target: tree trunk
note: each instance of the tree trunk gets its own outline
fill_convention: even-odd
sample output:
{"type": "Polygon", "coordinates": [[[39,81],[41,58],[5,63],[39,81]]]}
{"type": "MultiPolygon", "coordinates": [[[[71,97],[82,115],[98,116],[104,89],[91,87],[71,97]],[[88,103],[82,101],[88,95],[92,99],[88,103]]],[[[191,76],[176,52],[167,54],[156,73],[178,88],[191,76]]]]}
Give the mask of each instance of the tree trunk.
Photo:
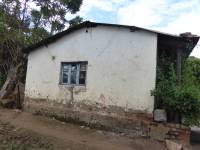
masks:
{"type": "Polygon", "coordinates": [[[20,81],[22,76],[24,76],[23,66],[21,62],[20,64],[15,67],[11,67],[11,68],[8,73],[7,78],[0,92],[0,100],[3,106],[6,107],[13,108],[17,108],[21,109],[22,108],[24,91],[24,84],[20,81]]]}

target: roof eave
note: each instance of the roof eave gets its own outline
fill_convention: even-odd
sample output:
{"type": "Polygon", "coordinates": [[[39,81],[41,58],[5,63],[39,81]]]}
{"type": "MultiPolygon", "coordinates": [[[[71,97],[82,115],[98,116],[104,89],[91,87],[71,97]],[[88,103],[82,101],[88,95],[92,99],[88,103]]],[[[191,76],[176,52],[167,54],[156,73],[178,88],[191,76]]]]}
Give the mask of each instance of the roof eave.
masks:
{"type": "MultiPolygon", "coordinates": [[[[72,33],[72,32],[85,27],[87,28],[91,27],[95,27],[99,25],[102,26],[109,26],[129,28],[132,30],[133,29],[143,30],[146,31],[158,34],[158,35],[162,35],[167,36],[173,38],[183,38],[185,37],[181,36],[165,33],[153,30],[143,28],[134,26],[123,25],[115,24],[99,23],[91,22],[87,21],[80,24],[70,28],[62,32],[56,34],[37,43],[30,46],[21,50],[23,51],[21,52],[28,53],[40,47],[45,46],[49,46],[47,45],[56,41],[62,37],[68,34],[72,33]]],[[[189,37],[186,38],[198,38],[199,40],[199,36],[193,36],[189,37]]]]}

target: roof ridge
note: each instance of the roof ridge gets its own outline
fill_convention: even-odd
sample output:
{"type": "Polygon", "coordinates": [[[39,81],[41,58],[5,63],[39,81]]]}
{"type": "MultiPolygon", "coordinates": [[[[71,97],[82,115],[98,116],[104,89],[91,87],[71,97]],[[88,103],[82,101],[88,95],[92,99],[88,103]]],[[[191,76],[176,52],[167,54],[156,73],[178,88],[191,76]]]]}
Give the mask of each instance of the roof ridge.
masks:
{"type": "Polygon", "coordinates": [[[37,43],[27,47],[21,50],[23,51],[21,52],[28,53],[42,46],[45,46],[51,43],[56,41],[58,39],[64,36],[82,28],[87,28],[94,27],[99,26],[97,25],[104,26],[119,27],[128,28],[132,30],[133,28],[136,29],[142,30],[154,33],[161,35],[162,35],[173,38],[199,38],[199,36],[194,35],[190,34],[190,36],[186,36],[185,34],[175,35],[162,32],[148,29],[140,27],[127,25],[115,24],[104,23],[100,23],[88,21],[85,21],[81,23],[72,27],[69,27],[68,29],[58,33],[43,40],[37,43]]]}

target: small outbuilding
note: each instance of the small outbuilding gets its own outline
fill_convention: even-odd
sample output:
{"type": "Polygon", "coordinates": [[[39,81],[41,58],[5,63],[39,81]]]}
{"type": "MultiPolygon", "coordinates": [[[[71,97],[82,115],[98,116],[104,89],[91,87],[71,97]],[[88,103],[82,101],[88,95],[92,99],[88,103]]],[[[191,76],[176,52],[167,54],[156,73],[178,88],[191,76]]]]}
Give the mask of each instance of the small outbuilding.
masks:
{"type": "Polygon", "coordinates": [[[146,118],[151,119],[154,108],[154,98],[151,94],[151,90],[155,89],[158,60],[158,57],[164,50],[167,55],[172,55],[177,65],[177,72],[178,80],[181,80],[182,59],[189,56],[199,39],[199,37],[188,33],[177,35],[168,34],[133,26],[127,26],[123,25],[89,22],[87,21],[48,38],[23,50],[28,56],[28,62],[25,91],[25,97],[24,104],[26,109],[43,114],[68,119],[105,126],[115,126],[121,128],[134,128],[134,123],[133,118],[141,118],[142,122],[146,118]]]}

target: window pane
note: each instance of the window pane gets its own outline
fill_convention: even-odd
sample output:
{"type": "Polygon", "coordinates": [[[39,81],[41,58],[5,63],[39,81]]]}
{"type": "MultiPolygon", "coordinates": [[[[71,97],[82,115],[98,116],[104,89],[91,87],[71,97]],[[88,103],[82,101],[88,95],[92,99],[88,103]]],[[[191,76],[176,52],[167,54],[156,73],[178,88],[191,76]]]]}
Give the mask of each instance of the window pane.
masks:
{"type": "Polygon", "coordinates": [[[63,71],[68,71],[69,69],[69,65],[65,64],[63,66],[63,71]]]}
{"type": "Polygon", "coordinates": [[[86,71],[86,65],[87,64],[84,63],[80,64],[80,71],[86,71]]]}
{"type": "Polygon", "coordinates": [[[76,84],[76,79],[77,69],[77,65],[76,64],[72,64],[71,67],[71,82],[70,83],[72,84],[76,84]]]}
{"type": "Polygon", "coordinates": [[[63,72],[63,81],[61,82],[65,83],[68,83],[68,73],[67,72],[63,72]]]}
{"type": "Polygon", "coordinates": [[[82,63],[84,62],[79,63],[74,62],[70,63],[62,63],[62,67],[61,82],[65,84],[81,85],[85,85],[86,79],[86,73],[87,67],[87,63],[82,63]]]}
{"type": "Polygon", "coordinates": [[[86,76],[86,72],[84,71],[80,71],[79,82],[79,84],[85,84],[86,76]]]}
{"type": "Polygon", "coordinates": [[[68,75],[69,71],[69,65],[65,64],[63,64],[62,67],[62,83],[68,83],[68,79],[69,73],[68,75]]]}

